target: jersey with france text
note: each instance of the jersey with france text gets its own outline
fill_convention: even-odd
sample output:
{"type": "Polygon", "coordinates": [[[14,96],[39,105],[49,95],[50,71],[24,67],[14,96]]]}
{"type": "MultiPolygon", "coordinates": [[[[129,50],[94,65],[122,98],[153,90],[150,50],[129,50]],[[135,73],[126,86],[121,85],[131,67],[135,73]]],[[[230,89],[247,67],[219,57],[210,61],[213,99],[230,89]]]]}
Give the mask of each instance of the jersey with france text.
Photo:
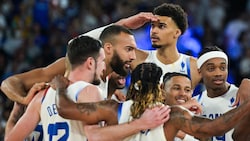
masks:
{"type": "MultiPolygon", "coordinates": [[[[150,129],[142,131],[141,132],[126,138],[124,141],[154,141],[152,140],[159,141],[166,141],[165,135],[164,133],[163,124],[153,129],[150,129]]],[[[119,124],[126,123],[130,121],[132,121],[133,118],[131,116],[130,108],[134,101],[130,100],[122,103],[120,103],[118,110],[118,122],[119,124]]]]}
{"type": "MultiPolygon", "coordinates": [[[[201,104],[202,108],[202,115],[205,117],[212,119],[214,119],[220,116],[230,110],[235,108],[236,107],[232,107],[233,103],[235,102],[238,89],[235,85],[231,84],[229,90],[223,95],[218,97],[212,98],[208,97],[207,95],[207,91],[204,91],[200,94],[194,97],[194,99],[195,97],[200,104],[201,104]]],[[[233,141],[232,137],[233,129],[232,129],[222,136],[217,136],[212,138],[213,141],[233,141]]],[[[213,127],[216,128],[218,127],[213,127]]],[[[211,130],[213,130],[212,128],[211,130]]]]}
{"type": "Polygon", "coordinates": [[[179,59],[173,63],[171,64],[167,64],[167,65],[162,63],[162,62],[159,61],[156,55],[156,50],[155,50],[148,51],[149,54],[145,61],[145,62],[149,62],[157,64],[162,70],[163,71],[162,75],[161,80],[160,82],[164,81],[162,80],[165,73],[170,72],[177,72],[181,73],[186,74],[191,78],[190,69],[190,56],[180,53],[179,52],[180,56],[179,59]]]}
{"type": "MultiPolygon", "coordinates": [[[[71,120],[65,119],[63,118],[58,114],[56,105],[55,101],[56,93],[54,89],[53,88],[49,88],[44,97],[42,102],[40,115],[42,124],[43,124],[44,138],[45,141],[63,140],[67,141],[76,140],[87,141],[83,131],[83,126],[81,121],[71,120]]],[[[67,93],[68,97],[74,101],[76,101],[79,92],[85,87],[90,84],[81,80],[70,85],[67,89],[67,93]]]]}

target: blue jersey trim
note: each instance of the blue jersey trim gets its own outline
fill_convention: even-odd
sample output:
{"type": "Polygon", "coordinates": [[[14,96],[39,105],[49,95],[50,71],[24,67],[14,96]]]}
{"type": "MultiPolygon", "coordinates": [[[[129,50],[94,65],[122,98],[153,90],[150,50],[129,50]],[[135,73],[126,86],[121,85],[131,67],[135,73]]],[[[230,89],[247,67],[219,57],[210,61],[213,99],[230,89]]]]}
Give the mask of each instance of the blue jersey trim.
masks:
{"type": "Polygon", "coordinates": [[[122,109],[123,103],[119,103],[118,111],[117,115],[118,119],[118,122],[121,116],[122,109]]]}
{"type": "Polygon", "coordinates": [[[187,72],[187,74],[191,81],[191,75],[190,62],[190,57],[189,57],[187,58],[186,58],[187,72]]]}

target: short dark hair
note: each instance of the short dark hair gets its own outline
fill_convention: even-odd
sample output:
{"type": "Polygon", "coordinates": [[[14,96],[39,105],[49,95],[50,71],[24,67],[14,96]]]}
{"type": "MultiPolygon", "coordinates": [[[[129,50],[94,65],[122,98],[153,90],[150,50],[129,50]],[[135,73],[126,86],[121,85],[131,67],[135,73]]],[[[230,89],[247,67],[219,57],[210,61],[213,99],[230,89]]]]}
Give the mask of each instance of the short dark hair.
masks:
{"type": "Polygon", "coordinates": [[[67,47],[67,56],[72,67],[72,69],[77,66],[81,64],[85,61],[86,61],[88,57],[92,57],[96,60],[99,55],[100,49],[102,47],[101,42],[91,37],[87,36],[79,36],[74,38],[69,42],[69,43],[67,47]]]}
{"type": "Polygon", "coordinates": [[[204,48],[200,53],[198,57],[198,58],[204,54],[206,54],[208,52],[215,51],[219,51],[223,52],[223,50],[217,46],[213,45],[215,46],[208,46],[204,47],[204,48]]]}
{"type": "Polygon", "coordinates": [[[163,77],[163,84],[164,84],[169,81],[172,77],[179,76],[187,77],[190,81],[191,80],[187,74],[185,74],[177,72],[167,72],[169,73],[165,73],[163,77]]]}
{"type": "Polygon", "coordinates": [[[176,4],[164,3],[158,6],[159,7],[154,8],[153,13],[153,14],[161,16],[164,16],[171,17],[181,31],[181,35],[182,33],[183,35],[186,30],[188,26],[187,14],[184,11],[181,6],[180,6],[176,4]]]}
{"type": "Polygon", "coordinates": [[[109,42],[113,43],[115,42],[114,37],[115,37],[121,33],[125,33],[130,35],[134,35],[133,34],[130,30],[125,27],[118,25],[112,25],[107,27],[102,31],[102,32],[99,38],[102,42],[103,43],[109,42]]]}

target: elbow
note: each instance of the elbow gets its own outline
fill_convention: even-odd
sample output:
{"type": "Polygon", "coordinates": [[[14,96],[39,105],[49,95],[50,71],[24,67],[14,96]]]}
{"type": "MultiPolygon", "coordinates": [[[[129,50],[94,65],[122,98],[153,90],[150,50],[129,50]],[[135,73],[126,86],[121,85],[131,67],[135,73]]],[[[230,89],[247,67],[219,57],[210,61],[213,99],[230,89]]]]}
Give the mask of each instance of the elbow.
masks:
{"type": "Polygon", "coordinates": [[[10,136],[5,134],[4,141],[11,141],[10,136]]]}
{"type": "MultiPolygon", "coordinates": [[[[5,94],[7,93],[7,89],[6,82],[7,84],[6,80],[3,80],[0,87],[1,91],[5,94]]],[[[6,96],[8,96],[7,94],[6,96]]]]}

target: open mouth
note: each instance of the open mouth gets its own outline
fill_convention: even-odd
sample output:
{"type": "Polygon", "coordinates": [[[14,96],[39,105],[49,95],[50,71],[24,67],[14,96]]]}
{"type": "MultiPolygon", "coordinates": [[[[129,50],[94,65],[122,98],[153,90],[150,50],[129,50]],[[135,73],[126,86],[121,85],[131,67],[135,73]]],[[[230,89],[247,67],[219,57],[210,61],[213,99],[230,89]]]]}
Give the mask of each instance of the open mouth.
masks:
{"type": "Polygon", "coordinates": [[[126,81],[125,77],[120,76],[117,81],[119,84],[120,85],[125,85],[126,81]]]}
{"type": "Polygon", "coordinates": [[[217,85],[224,83],[225,82],[221,79],[215,79],[217,80],[213,80],[213,83],[217,85]]]}

